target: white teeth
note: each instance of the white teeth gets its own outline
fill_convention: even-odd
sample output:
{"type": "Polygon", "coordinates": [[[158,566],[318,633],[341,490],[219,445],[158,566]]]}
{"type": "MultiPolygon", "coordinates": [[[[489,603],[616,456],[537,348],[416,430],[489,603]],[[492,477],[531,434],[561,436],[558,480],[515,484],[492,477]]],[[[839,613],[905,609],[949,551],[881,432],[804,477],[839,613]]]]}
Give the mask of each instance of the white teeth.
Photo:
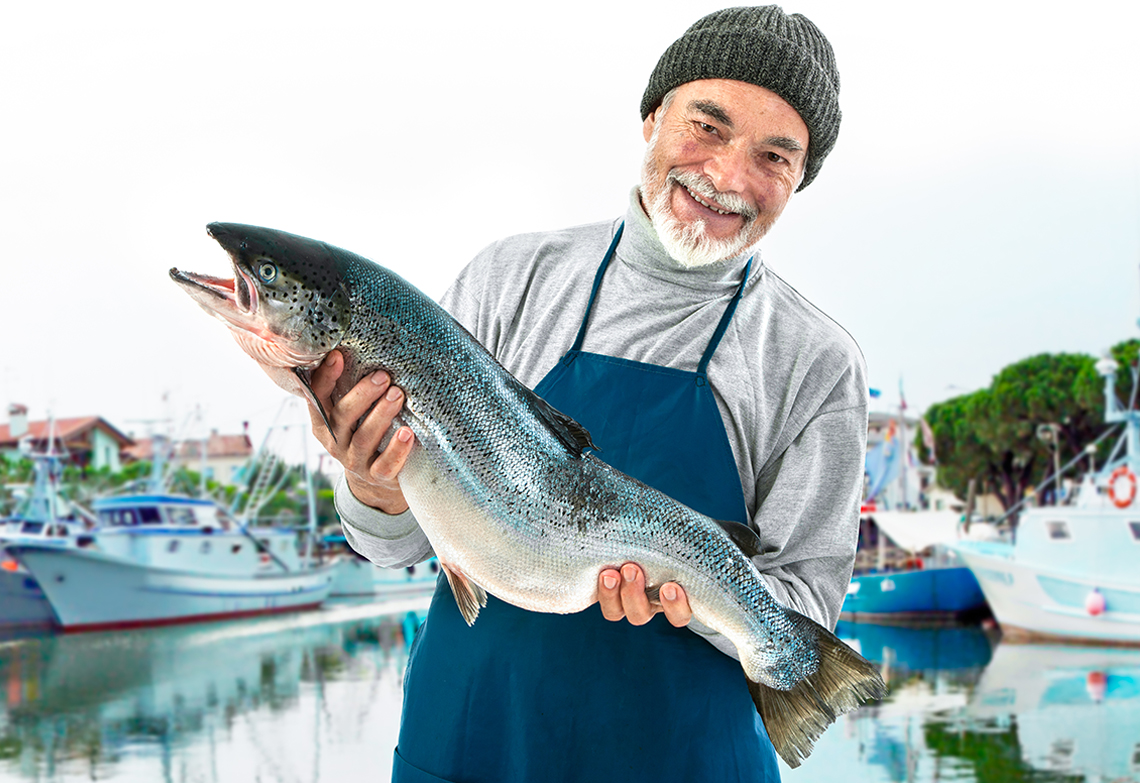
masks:
{"type": "Polygon", "coordinates": [[[731,215],[736,213],[723,210],[714,207],[689,188],[685,187],[686,191],[700,204],[713,211],[723,215],[731,215]]]}

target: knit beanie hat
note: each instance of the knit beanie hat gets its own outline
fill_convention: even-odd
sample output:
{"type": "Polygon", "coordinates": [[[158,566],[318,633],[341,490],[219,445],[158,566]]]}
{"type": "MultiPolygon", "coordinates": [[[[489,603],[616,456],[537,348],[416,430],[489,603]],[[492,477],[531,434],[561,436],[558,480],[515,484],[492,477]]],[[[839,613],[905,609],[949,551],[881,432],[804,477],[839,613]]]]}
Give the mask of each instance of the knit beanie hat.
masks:
{"type": "Polygon", "coordinates": [[[814,179],[837,138],[841,115],[838,99],[840,80],[832,48],[818,28],[802,14],[786,15],[779,6],[768,6],[731,8],[711,13],[695,23],[664,52],[652,74],[641,103],[642,120],[657,108],[665,94],[682,84],[703,79],[730,79],[754,84],[770,90],[788,102],[798,113],[809,130],[809,150],[800,191],[814,179]]]}

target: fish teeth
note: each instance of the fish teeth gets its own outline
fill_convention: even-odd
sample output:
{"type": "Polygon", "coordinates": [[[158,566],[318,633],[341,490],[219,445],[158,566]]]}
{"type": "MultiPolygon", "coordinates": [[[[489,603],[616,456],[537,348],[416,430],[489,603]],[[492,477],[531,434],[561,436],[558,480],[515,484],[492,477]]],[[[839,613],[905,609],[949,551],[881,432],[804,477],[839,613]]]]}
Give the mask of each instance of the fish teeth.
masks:
{"type": "Polygon", "coordinates": [[[713,206],[692,190],[686,187],[686,191],[699,203],[709,209],[722,215],[731,215],[736,213],[730,211],[726,211],[713,206]]]}

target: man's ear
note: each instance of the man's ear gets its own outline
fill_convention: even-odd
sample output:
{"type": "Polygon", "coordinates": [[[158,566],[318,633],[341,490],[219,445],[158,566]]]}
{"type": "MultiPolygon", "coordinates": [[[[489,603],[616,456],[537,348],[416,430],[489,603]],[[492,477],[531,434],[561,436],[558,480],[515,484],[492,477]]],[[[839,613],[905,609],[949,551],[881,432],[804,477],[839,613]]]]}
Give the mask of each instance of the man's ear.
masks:
{"type": "Polygon", "coordinates": [[[655,109],[645,118],[643,125],[643,132],[644,140],[648,143],[652,135],[655,125],[657,109],[655,109]]]}

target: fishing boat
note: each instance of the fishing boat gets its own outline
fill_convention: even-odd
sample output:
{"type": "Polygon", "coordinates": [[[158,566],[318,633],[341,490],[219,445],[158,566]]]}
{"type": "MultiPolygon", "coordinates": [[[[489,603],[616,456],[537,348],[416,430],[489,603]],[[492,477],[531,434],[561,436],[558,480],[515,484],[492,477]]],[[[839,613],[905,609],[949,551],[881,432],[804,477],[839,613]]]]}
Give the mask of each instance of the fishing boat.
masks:
{"type": "Polygon", "coordinates": [[[330,598],[382,598],[420,594],[430,594],[435,588],[440,569],[437,561],[434,557],[425,562],[402,568],[385,568],[377,566],[351,549],[343,535],[326,535],[321,542],[321,559],[335,567],[335,574],[330,598]]]}
{"type": "Polygon", "coordinates": [[[92,504],[101,524],[83,545],[64,549],[28,542],[10,546],[9,551],[31,572],[50,602],[60,626],[67,631],[98,630],[235,618],[316,608],[329,596],[334,575],[332,566],[309,567],[301,557],[297,531],[273,528],[251,528],[232,518],[226,509],[210,500],[150,494],[105,498],[92,504]]]}
{"type": "MultiPolygon", "coordinates": [[[[146,492],[98,499],[91,505],[98,525],[74,547],[60,549],[35,542],[23,542],[8,549],[32,575],[46,595],[59,625],[66,631],[101,630],[238,618],[316,608],[328,598],[336,572],[334,566],[313,564],[307,547],[312,538],[313,514],[304,552],[299,530],[255,525],[258,510],[282,485],[286,473],[277,470],[278,454],[268,447],[269,435],[259,454],[242,516],[212,500],[166,493],[169,442],[162,436],[156,437],[155,456],[146,492]]],[[[310,477],[306,474],[311,507],[313,494],[310,477]]]]}
{"type": "MultiPolygon", "coordinates": [[[[1059,640],[1084,643],[1140,645],[1140,504],[1137,500],[1137,474],[1140,470],[1140,411],[1121,406],[1115,395],[1116,362],[1106,357],[1097,364],[1097,370],[1105,379],[1106,421],[1124,428],[1109,459],[1100,470],[1087,472],[1069,504],[1021,509],[1012,542],[958,542],[955,550],[975,574],[1007,641],[1059,640]]],[[[1083,458],[1079,454],[1070,465],[1083,458]]]]}
{"type": "Polygon", "coordinates": [[[33,519],[21,516],[4,520],[0,527],[0,629],[15,626],[55,624],[55,617],[49,601],[33,575],[8,551],[9,547],[31,543],[54,548],[73,547],[86,530],[83,524],[71,519],[33,519]]]}
{"type": "Polygon", "coordinates": [[[34,478],[31,491],[14,515],[0,520],[0,628],[53,625],[56,619],[49,601],[35,578],[8,550],[12,545],[33,544],[55,549],[74,547],[87,536],[92,521],[85,518],[79,507],[64,500],[59,494],[59,482],[66,454],[57,450],[53,424],[49,424],[48,447],[42,452],[27,451],[25,455],[33,461],[34,478]]]}
{"type": "MultiPolygon", "coordinates": [[[[986,602],[977,581],[948,545],[970,528],[962,523],[969,512],[915,507],[924,484],[933,480],[933,469],[919,465],[911,442],[905,404],[900,383],[900,404],[896,413],[872,413],[866,462],[867,495],[861,508],[858,546],[854,571],[841,610],[841,618],[848,621],[882,623],[946,622],[972,619],[987,614],[986,602]],[[921,481],[920,471],[927,471],[927,482],[921,481]]],[[[973,527],[972,536],[984,535],[984,527],[973,527]]]]}
{"type": "MultiPolygon", "coordinates": [[[[985,598],[974,576],[948,544],[963,535],[962,514],[952,511],[881,511],[865,506],[861,515],[859,547],[855,569],[841,609],[841,618],[849,621],[883,623],[943,622],[975,619],[988,613],[985,598]]],[[[982,528],[974,527],[975,535],[981,534],[982,528]]]]}

